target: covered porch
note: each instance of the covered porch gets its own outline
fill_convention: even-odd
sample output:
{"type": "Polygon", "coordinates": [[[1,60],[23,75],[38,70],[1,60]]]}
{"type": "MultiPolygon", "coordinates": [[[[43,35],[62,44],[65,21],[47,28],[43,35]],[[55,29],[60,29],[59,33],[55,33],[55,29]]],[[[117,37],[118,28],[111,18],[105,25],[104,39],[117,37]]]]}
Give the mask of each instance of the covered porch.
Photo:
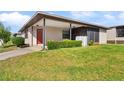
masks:
{"type": "Polygon", "coordinates": [[[52,40],[56,41],[60,41],[64,39],[66,39],[75,40],[71,37],[73,36],[72,33],[73,29],[76,28],[83,26],[85,25],[76,24],[72,23],[74,24],[68,22],[64,22],[56,20],[48,19],[49,18],[44,18],[42,19],[36,23],[32,26],[32,32],[30,29],[31,34],[30,32],[32,39],[27,41],[30,41],[30,45],[35,46],[35,45],[42,46],[44,49],[47,45],[47,41],[52,40]]]}

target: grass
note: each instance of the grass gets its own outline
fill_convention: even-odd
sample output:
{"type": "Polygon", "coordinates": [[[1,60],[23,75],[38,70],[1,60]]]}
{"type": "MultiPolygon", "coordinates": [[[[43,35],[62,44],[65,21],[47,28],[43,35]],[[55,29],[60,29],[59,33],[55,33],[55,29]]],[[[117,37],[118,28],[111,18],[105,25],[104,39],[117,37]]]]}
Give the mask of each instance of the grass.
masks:
{"type": "Polygon", "coordinates": [[[13,45],[12,41],[8,41],[5,45],[4,43],[4,47],[2,46],[0,46],[0,53],[5,52],[12,51],[10,50],[15,50],[17,47],[14,45],[13,45]]]}
{"type": "Polygon", "coordinates": [[[12,51],[10,50],[15,50],[17,47],[13,45],[10,46],[0,47],[0,53],[5,52],[12,51]]]}
{"type": "Polygon", "coordinates": [[[0,80],[124,80],[124,46],[122,45],[103,45],[99,46],[93,46],[85,48],[80,47],[76,48],[67,48],[52,50],[41,52],[41,51],[21,56],[8,59],[0,62],[0,80]]]}

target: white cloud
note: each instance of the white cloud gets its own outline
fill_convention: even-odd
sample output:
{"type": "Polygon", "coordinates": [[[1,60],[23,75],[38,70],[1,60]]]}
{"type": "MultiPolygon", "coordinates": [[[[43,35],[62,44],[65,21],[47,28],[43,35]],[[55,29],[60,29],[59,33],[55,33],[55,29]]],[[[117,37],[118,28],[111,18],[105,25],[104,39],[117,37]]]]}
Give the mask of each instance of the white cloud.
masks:
{"type": "Polygon", "coordinates": [[[106,19],[110,19],[111,20],[115,19],[115,16],[109,14],[105,14],[104,16],[106,19]]]}
{"type": "Polygon", "coordinates": [[[121,12],[118,16],[119,19],[124,19],[124,12],[121,12]]]}
{"type": "Polygon", "coordinates": [[[87,17],[92,16],[93,16],[94,13],[91,11],[73,11],[69,13],[73,14],[71,15],[77,18],[87,17]]]}
{"type": "Polygon", "coordinates": [[[55,13],[50,11],[51,12],[47,12],[51,14],[55,14],[55,13]]]}
{"type": "Polygon", "coordinates": [[[1,13],[0,16],[0,21],[7,24],[7,25],[11,26],[16,25],[14,26],[19,26],[19,27],[23,25],[28,19],[29,21],[30,16],[21,14],[22,13],[16,12],[13,12],[9,13],[1,13]]]}

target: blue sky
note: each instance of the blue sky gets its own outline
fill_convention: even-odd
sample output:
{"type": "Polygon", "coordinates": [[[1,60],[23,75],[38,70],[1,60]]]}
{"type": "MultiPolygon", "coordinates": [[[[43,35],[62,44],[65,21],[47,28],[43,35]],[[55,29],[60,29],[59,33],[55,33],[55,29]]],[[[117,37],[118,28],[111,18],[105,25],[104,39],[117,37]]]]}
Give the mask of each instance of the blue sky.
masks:
{"type": "MultiPolygon", "coordinates": [[[[71,18],[76,19],[83,21],[90,22],[88,23],[93,23],[105,26],[109,26],[118,25],[124,24],[124,12],[122,11],[47,11],[48,13],[55,14],[71,18]]],[[[11,32],[13,32],[13,33],[18,31],[26,22],[27,21],[34,15],[32,14],[36,14],[35,13],[34,11],[26,11],[22,12],[14,11],[9,12],[5,11],[1,11],[3,12],[0,12],[0,20],[5,26],[9,26],[11,28],[11,32]]]]}

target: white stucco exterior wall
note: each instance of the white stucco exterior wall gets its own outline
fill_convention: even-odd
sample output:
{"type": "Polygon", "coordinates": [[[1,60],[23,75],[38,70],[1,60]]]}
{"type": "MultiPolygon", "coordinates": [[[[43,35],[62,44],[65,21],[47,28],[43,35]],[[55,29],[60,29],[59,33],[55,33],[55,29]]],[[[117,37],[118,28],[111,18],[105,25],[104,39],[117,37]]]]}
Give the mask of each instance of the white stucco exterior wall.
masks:
{"type": "Polygon", "coordinates": [[[107,40],[115,40],[116,36],[116,28],[112,28],[108,30],[107,31],[107,40]]]}
{"type": "Polygon", "coordinates": [[[29,44],[29,39],[25,37],[26,32],[25,34],[25,32],[27,31],[23,31],[21,34],[21,37],[25,38],[25,42],[24,40],[25,44],[29,44]]]}
{"type": "Polygon", "coordinates": [[[38,26],[36,25],[41,26],[43,26],[43,19],[40,20],[34,24],[32,25],[34,26],[38,26]]]}
{"type": "Polygon", "coordinates": [[[33,26],[33,32],[32,32],[32,26],[28,28],[28,32],[27,33],[28,33],[28,38],[25,38],[25,44],[29,44],[31,47],[33,42],[33,46],[37,45],[37,28],[33,26]],[[32,35],[33,35],[33,39],[32,39],[32,35]],[[32,42],[32,40],[34,41],[32,42]],[[32,34],[33,33],[33,34],[32,34]]]}
{"type": "MultiPolygon", "coordinates": [[[[48,40],[53,40],[58,41],[62,40],[62,34],[63,28],[51,27],[46,27],[46,44],[48,40]]],[[[37,44],[37,29],[42,29],[42,27],[40,26],[33,26],[33,46],[36,46],[37,44]]],[[[30,45],[31,47],[32,45],[32,27],[29,27],[28,30],[28,38],[25,38],[25,43],[30,45]]]]}
{"type": "Polygon", "coordinates": [[[33,46],[36,46],[37,44],[37,28],[33,26],[33,46]]]}
{"type": "Polygon", "coordinates": [[[116,36],[117,32],[116,34],[116,28],[112,28],[108,30],[107,31],[107,40],[110,41],[108,40],[113,41],[115,41],[116,44],[116,41],[124,41],[124,37],[118,37],[116,36]]]}
{"type": "Polygon", "coordinates": [[[101,29],[100,27],[99,32],[99,44],[107,44],[107,31],[105,29],[101,29]]]}
{"type": "MultiPolygon", "coordinates": [[[[53,40],[57,41],[62,40],[62,34],[63,28],[57,27],[51,27],[47,25],[47,21],[46,24],[46,44],[48,40],[53,40]]],[[[42,29],[43,24],[43,20],[42,19],[40,20],[33,25],[34,26],[33,29],[34,27],[33,32],[34,30],[33,35],[33,45],[37,45],[37,29],[42,29]]]]}
{"type": "Polygon", "coordinates": [[[32,45],[32,27],[29,27],[28,30],[28,35],[27,42],[31,47],[32,45]]]}
{"type": "Polygon", "coordinates": [[[46,27],[46,41],[51,40],[59,41],[62,40],[62,34],[63,28],[51,27],[46,27]]]}
{"type": "Polygon", "coordinates": [[[25,32],[22,32],[21,35],[21,37],[25,38],[25,32]]]}

